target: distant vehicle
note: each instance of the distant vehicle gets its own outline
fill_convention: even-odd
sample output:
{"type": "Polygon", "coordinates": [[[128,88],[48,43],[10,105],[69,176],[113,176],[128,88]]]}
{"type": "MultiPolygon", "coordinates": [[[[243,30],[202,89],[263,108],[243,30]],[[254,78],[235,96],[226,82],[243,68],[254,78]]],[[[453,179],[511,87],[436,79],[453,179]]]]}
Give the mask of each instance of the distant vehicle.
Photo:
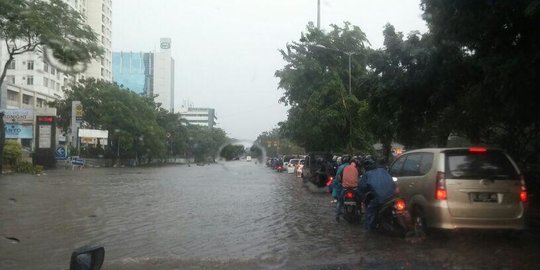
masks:
{"type": "Polygon", "coordinates": [[[444,148],[422,149],[405,152],[391,164],[389,172],[396,179],[400,194],[405,200],[413,219],[415,231],[423,233],[426,227],[447,229],[466,228],[491,229],[511,229],[520,230],[525,228],[525,219],[528,197],[524,179],[514,161],[502,150],[486,148],[444,148]]]}
{"type": "Polygon", "coordinates": [[[307,181],[311,182],[318,187],[325,187],[329,179],[334,176],[333,166],[331,166],[332,162],[333,155],[328,152],[312,152],[306,156],[304,165],[302,171],[302,177],[305,183],[307,181]]]}
{"type": "Polygon", "coordinates": [[[247,156],[246,159],[246,161],[250,162],[252,160],[251,156],[247,156]]]}
{"type": "Polygon", "coordinates": [[[287,165],[287,173],[291,174],[295,173],[297,166],[300,160],[301,159],[290,159],[287,165]]]}

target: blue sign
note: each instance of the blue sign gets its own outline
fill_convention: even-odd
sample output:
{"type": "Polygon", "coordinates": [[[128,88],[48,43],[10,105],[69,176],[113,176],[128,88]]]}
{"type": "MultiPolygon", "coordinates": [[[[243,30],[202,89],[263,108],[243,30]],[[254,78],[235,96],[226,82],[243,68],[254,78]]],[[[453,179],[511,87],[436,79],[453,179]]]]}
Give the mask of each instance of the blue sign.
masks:
{"type": "Polygon", "coordinates": [[[33,137],[32,126],[28,125],[12,124],[5,124],[5,126],[4,126],[6,138],[11,139],[32,139],[33,137]]]}
{"type": "Polygon", "coordinates": [[[72,165],[83,166],[85,162],[85,160],[83,159],[75,159],[73,160],[72,161],[72,165]]]}
{"type": "Polygon", "coordinates": [[[58,147],[57,147],[55,152],[55,156],[57,160],[66,160],[68,155],[67,151],[65,146],[60,146],[58,147]]]}

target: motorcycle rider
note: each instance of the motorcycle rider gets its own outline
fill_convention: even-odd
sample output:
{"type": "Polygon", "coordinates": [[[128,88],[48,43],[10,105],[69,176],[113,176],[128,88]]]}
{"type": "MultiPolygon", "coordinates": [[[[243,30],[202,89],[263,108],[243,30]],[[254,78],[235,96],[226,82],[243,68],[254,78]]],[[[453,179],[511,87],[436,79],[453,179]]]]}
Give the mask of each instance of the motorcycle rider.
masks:
{"type": "Polygon", "coordinates": [[[396,194],[396,187],[391,175],[389,174],[384,166],[378,166],[369,155],[362,160],[362,165],[365,169],[365,171],[358,183],[359,189],[358,191],[362,199],[370,190],[373,194],[373,199],[370,201],[365,214],[365,228],[369,230],[376,230],[377,222],[376,218],[378,213],[378,209],[381,204],[392,197],[396,194]]]}
{"type": "Polygon", "coordinates": [[[341,159],[341,163],[338,167],[336,171],[336,174],[330,186],[331,188],[332,196],[335,200],[337,203],[338,198],[341,193],[342,188],[341,181],[341,175],[343,171],[344,168],[349,165],[350,157],[345,155],[340,158],[341,159]]]}
{"type": "Polygon", "coordinates": [[[340,175],[341,181],[340,180],[341,185],[341,189],[338,196],[336,221],[339,222],[344,202],[343,201],[343,197],[345,189],[353,189],[357,188],[359,179],[359,171],[360,163],[358,159],[354,158],[350,162],[350,164],[344,167],[340,175]]]}

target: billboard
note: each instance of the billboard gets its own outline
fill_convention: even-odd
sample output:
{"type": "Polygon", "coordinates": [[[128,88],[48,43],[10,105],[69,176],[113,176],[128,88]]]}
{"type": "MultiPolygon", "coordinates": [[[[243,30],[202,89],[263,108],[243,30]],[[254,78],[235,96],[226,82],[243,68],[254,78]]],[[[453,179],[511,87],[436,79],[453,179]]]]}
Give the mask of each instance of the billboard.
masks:
{"type": "Polygon", "coordinates": [[[8,124],[9,123],[20,123],[18,124],[25,123],[32,124],[33,122],[33,110],[31,109],[2,109],[4,110],[0,110],[4,112],[4,118],[3,116],[4,123],[8,124]]]}
{"type": "Polygon", "coordinates": [[[33,130],[31,125],[26,125],[16,124],[6,123],[4,127],[6,139],[32,139],[33,137],[33,130]]]}

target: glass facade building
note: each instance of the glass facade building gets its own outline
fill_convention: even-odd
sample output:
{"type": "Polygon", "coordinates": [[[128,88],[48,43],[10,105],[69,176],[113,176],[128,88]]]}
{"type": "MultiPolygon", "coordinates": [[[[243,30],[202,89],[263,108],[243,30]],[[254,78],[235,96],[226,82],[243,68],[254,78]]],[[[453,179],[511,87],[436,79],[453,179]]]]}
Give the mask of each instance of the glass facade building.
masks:
{"type": "Polygon", "coordinates": [[[154,65],[154,53],[132,52],[113,52],[112,58],[113,74],[113,81],[132,91],[149,96],[153,95],[154,65]]]}

